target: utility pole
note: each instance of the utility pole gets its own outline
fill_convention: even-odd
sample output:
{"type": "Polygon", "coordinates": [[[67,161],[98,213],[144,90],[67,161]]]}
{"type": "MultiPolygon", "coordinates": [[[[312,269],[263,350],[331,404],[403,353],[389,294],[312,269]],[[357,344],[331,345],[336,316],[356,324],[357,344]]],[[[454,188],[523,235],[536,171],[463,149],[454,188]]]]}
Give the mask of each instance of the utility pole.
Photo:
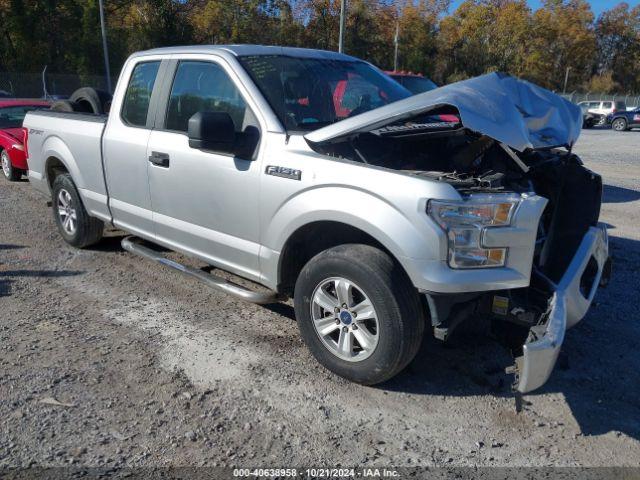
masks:
{"type": "Polygon", "coordinates": [[[396,29],[394,39],[394,71],[398,71],[398,60],[399,38],[399,22],[397,22],[396,25],[396,29]]]}
{"type": "Polygon", "coordinates": [[[338,49],[339,53],[344,53],[344,31],[345,25],[346,3],[347,0],[342,0],[341,3],[340,15],[339,34],[339,44],[338,49]]]}
{"type": "Polygon", "coordinates": [[[568,81],[569,73],[571,69],[571,67],[567,67],[565,75],[564,85],[563,90],[563,94],[566,94],[567,85],[568,81]]]}
{"type": "Polygon", "coordinates": [[[113,93],[112,90],[110,70],[106,29],[104,10],[103,0],[99,0],[99,4],[100,18],[103,48],[105,67],[106,78],[107,84],[107,89],[109,93],[113,93]]]}

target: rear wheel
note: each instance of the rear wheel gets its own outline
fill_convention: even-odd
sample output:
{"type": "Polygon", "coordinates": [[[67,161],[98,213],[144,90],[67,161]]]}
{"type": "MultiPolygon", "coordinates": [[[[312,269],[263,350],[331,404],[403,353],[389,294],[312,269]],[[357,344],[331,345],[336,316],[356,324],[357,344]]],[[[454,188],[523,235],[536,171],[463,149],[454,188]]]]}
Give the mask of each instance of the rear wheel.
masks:
{"type": "Polygon", "coordinates": [[[612,129],[616,131],[623,131],[627,130],[627,123],[626,119],[622,118],[616,118],[612,123],[612,129]]]}
{"type": "Polygon", "coordinates": [[[64,240],[71,245],[79,248],[83,248],[96,243],[102,238],[104,225],[101,220],[91,217],[87,212],[83,205],[77,190],[69,174],[60,174],[55,178],[52,189],[53,214],[60,233],[64,240]]]}
{"type": "Polygon", "coordinates": [[[317,255],[306,264],[296,282],[294,297],[296,316],[302,337],[316,359],[329,370],[351,381],[368,385],[380,383],[396,375],[413,359],[420,345],[424,330],[424,317],[417,292],[400,266],[384,252],[368,245],[350,244],[332,248],[317,255]]]}
{"type": "Polygon", "coordinates": [[[7,180],[12,181],[18,181],[22,176],[22,170],[15,168],[12,164],[7,151],[3,149],[0,153],[0,163],[2,167],[3,174],[7,180]]]}

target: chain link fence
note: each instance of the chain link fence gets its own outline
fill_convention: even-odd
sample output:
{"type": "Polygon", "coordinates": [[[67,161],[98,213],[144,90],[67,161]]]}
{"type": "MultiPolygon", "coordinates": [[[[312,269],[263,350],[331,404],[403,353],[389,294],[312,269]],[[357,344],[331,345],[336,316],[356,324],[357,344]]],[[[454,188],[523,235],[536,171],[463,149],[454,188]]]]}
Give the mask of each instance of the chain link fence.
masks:
{"type": "MultiPolygon", "coordinates": [[[[42,98],[46,95],[64,97],[68,96],[80,87],[91,87],[107,91],[107,84],[106,77],[102,76],[67,74],[18,73],[8,72],[0,72],[0,97],[5,96],[20,98],[42,98]]],[[[111,85],[115,85],[115,78],[111,85]]]]}

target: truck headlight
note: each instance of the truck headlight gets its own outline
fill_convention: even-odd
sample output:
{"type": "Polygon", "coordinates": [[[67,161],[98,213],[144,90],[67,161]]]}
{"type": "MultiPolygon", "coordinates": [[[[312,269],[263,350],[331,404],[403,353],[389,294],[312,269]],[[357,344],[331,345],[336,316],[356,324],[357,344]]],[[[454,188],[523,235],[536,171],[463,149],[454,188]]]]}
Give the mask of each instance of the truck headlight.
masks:
{"type": "Polygon", "coordinates": [[[513,194],[471,194],[462,201],[445,201],[433,200],[429,201],[427,208],[428,213],[446,233],[448,238],[448,262],[450,267],[458,269],[473,268],[500,267],[505,265],[508,248],[484,248],[482,241],[485,229],[510,225],[515,210],[520,200],[520,196],[513,194]]]}

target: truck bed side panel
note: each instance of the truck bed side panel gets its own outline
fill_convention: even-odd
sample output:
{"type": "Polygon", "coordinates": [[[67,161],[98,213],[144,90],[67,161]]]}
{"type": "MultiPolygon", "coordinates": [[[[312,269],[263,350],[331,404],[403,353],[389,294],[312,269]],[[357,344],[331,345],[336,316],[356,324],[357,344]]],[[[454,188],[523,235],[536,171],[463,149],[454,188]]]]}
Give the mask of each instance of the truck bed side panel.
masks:
{"type": "Polygon", "coordinates": [[[102,157],[102,137],[107,117],[85,114],[43,111],[29,113],[25,119],[24,126],[28,129],[29,177],[35,188],[49,196],[51,183],[47,173],[48,165],[57,160],[66,167],[78,189],[85,206],[90,214],[106,221],[111,221],[108,206],[108,199],[103,170],[102,157]]]}

